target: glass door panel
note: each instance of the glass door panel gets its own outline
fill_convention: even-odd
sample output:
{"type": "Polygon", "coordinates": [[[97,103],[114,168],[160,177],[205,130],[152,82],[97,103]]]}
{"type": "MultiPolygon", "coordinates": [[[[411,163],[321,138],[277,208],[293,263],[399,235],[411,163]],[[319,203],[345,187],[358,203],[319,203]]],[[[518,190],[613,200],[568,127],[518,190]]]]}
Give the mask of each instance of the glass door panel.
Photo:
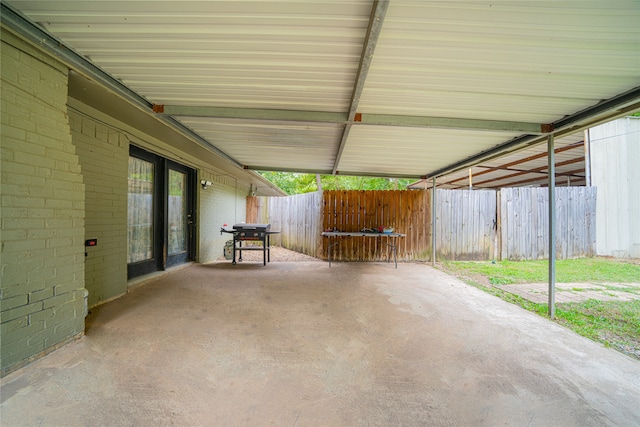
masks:
{"type": "Polygon", "coordinates": [[[162,247],[162,215],[161,208],[163,187],[162,170],[162,162],[160,157],[131,145],[128,163],[128,195],[127,266],[127,272],[128,278],[136,277],[162,269],[163,260],[162,247]]]}
{"type": "Polygon", "coordinates": [[[177,163],[167,161],[167,228],[166,232],[167,240],[167,255],[166,266],[169,267],[186,262],[193,259],[193,223],[192,219],[194,208],[194,199],[193,194],[194,190],[193,181],[195,174],[193,170],[177,163]]]}
{"type": "Polygon", "coordinates": [[[154,163],[133,157],[129,157],[128,178],[128,251],[127,262],[132,263],[154,259],[154,163]]]}
{"type": "Polygon", "coordinates": [[[168,255],[174,255],[187,251],[187,227],[186,218],[187,214],[186,185],[186,174],[170,169],[169,174],[168,216],[169,220],[169,224],[168,235],[169,239],[168,250],[168,255]]]}

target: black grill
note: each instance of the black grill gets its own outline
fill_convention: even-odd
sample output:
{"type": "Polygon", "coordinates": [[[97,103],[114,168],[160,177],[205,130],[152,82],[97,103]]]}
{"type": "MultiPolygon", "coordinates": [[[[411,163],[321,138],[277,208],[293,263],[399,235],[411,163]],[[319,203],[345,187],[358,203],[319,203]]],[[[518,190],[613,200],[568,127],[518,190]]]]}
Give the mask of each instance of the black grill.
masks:
{"type": "Polygon", "coordinates": [[[242,262],[242,250],[259,250],[263,251],[263,265],[270,261],[270,252],[269,248],[270,244],[270,235],[279,233],[279,231],[270,231],[270,224],[255,224],[241,223],[233,225],[233,230],[227,230],[221,227],[221,232],[229,233],[233,235],[233,259],[232,264],[236,265],[236,251],[239,252],[238,262],[242,262]],[[261,242],[261,246],[242,246],[243,241],[254,241],[261,242]]]}
{"type": "Polygon", "coordinates": [[[252,237],[262,237],[270,228],[270,224],[251,224],[242,223],[238,224],[234,224],[233,228],[235,232],[240,233],[241,236],[249,238],[252,237]]]}

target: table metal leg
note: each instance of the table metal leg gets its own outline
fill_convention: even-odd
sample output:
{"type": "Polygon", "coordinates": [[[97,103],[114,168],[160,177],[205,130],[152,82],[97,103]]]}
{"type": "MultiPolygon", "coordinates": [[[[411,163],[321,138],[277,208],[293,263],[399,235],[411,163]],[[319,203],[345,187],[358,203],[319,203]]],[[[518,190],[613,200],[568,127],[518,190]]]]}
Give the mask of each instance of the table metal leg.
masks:
{"type": "Polygon", "coordinates": [[[339,240],[333,243],[332,244],[330,239],[329,241],[330,243],[328,247],[328,258],[330,268],[331,266],[331,258],[332,248],[341,242],[339,240]]]}
{"type": "Polygon", "coordinates": [[[331,266],[331,254],[333,246],[337,245],[336,244],[336,243],[331,244],[331,240],[329,240],[330,243],[328,247],[328,258],[330,268],[331,266]]]}
{"type": "MultiPolygon", "coordinates": [[[[387,237],[387,245],[392,248],[391,249],[394,257],[394,262],[396,270],[397,268],[397,253],[395,241],[391,240],[390,241],[391,237],[387,237]],[[394,243],[389,243],[392,242],[394,243]]],[[[389,262],[390,258],[390,254],[388,254],[387,258],[387,262],[389,262]]]]}
{"type": "Polygon", "coordinates": [[[395,267],[397,270],[397,252],[395,242],[394,243],[392,247],[394,256],[395,267]]]}

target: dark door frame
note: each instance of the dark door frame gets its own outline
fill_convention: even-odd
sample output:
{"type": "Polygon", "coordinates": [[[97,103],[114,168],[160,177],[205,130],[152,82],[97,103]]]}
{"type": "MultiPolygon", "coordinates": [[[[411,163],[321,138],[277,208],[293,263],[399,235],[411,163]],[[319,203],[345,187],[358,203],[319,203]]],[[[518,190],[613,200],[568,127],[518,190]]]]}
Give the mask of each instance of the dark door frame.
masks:
{"type": "Polygon", "coordinates": [[[127,275],[128,279],[152,273],[156,271],[163,271],[168,267],[195,260],[195,223],[196,173],[194,169],[130,144],[129,156],[138,158],[153,163],[154,167],[153,246],[153,258],[151,259],[127,264],[127,275]],[[187,251],[179,257],[168,257],[168,229],[167,225],[168,209],[168,183],[169,169],[177,170],[186,174],[187,218],[184,219],[187,225],[187,251]]]}
{"type": "Polygon", "coordinates": [[[169,231],[166,225],[163,227],[164,235],[163,240],[164,244],[163,246],[164,266],[167,268],[194,260],[195,258],[195,200],[196,178],[195,170],[179,163],[168,159],[164,159],[164,181],[166,185],[164,185],[164,218],[169,218],[168,214],[169,182],[169,171],[174,170],[186,174],[186,217],[183,219],[186,225],[187,239],[187,243],[186,252],[178,255],[168,255],[168,249],[169,231]]]}

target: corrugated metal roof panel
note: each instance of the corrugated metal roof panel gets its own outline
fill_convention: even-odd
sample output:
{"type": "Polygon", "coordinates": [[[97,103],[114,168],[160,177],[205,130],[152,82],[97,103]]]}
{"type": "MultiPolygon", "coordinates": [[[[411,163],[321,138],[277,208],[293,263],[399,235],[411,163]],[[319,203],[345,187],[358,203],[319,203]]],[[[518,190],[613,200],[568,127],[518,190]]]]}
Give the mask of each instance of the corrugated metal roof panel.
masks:
{"type": "Polygon", "coordinates": [[[255,121],[232,119],[182,118],[182,122],[189,127],[197,129],[199,133],[219,148],[244,165],[253,167],[270,166],[275,169],[316,170],[330,170],[332,166],[331,159],[337,148],[337,142],[340,137],[342,129],[341,125],[320,123],[304,123],[294,124],[285,122],[269,121],[255,121]]]}
{"type": "Polygon", "coordinates": [[[579,3],[522,1],[514,2],[391,2],[359,107],[363,112],[528,121],[548,124],[569,111],[577,111],[638,85],[640,65],[638,3],[633,1],[621,2],[588,1],[579,3]]]}
{"type": "MultiPolygon", "coordinates": [[[[74,49],[150,102],[171,106],[289,110],[348,114],[348,123],[337,119],[333,124],[267,123],[260,119],[240,121],[173,116],[240,164],[295,170],[318,170],[414,177],[444,173],[467,165],[466,159],[483,160],[485,150],[499,151],[530,130],[520,132],[470,131],[468,119],[490,120],[487,129],[513,129],[508,122],[522,122],[520,129],[540,129],[540,125],[562,121],[589,107],[586,117],[602,119],[619,116],[640,105],[640,7],[637,0],[588,0],[581,2],[517,1],[393,1],[381,3],[365,0],[299,1],[164,1],[158,0],[96,1],[49,1],[9,0],[2,2],[13,6],[61,40],[65,50],[74,49]],[[410,127],[402,117],[381,127],[357,122],[352,113],[385,115],[384,120],[402,115],[413,119],[453,118],[458,128],[439,129],[410,127]],[[624,107],[603,102],[626,92],[624,107]]],[[[588,125],[581,118],[571,122],[575,129],[588,125]]],[[[485,159],[478,173],[495,163],[485,159]]],[[[451,178],[464,176],[464,170],[450,174],[451,178]]],[[[529,168],[539,168],[539,162],[531,162],[529,168]]],[[[97,80],[109,85],[110,79],[97,80]]]]}
{"type": "Polygon", "coordinates": [[[266,108],[309,109],[321,111],[343,111],[348,107],[371,6],[367,1],[334,2],[330,5],[308,2],[161,1],[79,2],[68,1],[42,2],[16,1],[15,4],[41,25],[154,103],[185,105],[211,105],[231,107],[260,106],[266,108]]]}
{"type": "Polygon", "coordinates": [[[340,171],[363,174],[370,173],[378,175],[387,173],[393,175],[394,171],[403,170],[405,174],[419,176],[423,171],[437,169],[453,162],[458,158],[468,156],[496,145],[503,141],[505,137],[505,132],[480,132],[439,129],[415,128],[403,128],[400,133],[395,127],[371,126],[361,126],[352,128],[349,138],[349,143],[343,152],[340,171]],[[455,143],[458,148],[454,151],[449,148],[455,143]],[[376,166],[372,167],[373,162],[376,166]]]}

